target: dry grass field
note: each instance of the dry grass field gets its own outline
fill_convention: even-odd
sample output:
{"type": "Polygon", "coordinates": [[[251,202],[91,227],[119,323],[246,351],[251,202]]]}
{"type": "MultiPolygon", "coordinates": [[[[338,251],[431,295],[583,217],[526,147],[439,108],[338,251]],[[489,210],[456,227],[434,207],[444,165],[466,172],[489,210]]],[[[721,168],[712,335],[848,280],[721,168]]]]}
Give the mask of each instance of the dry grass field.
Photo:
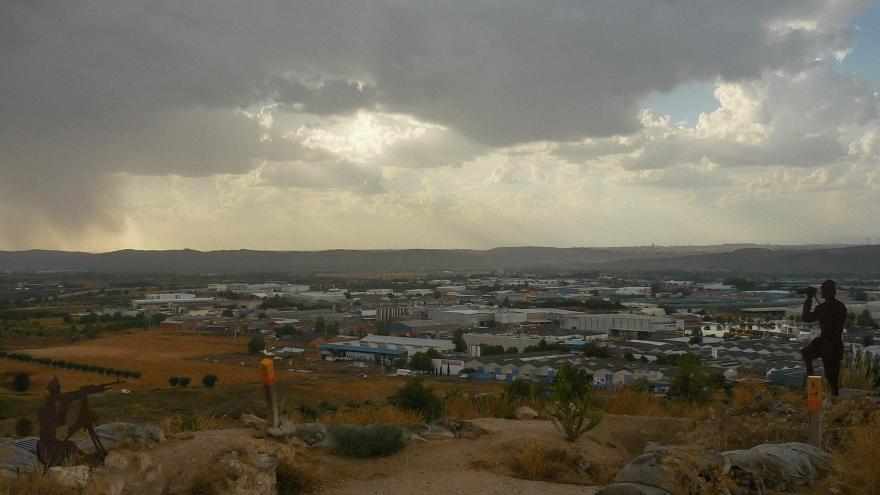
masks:
{"type": "MultiPolygon", "coordinates": [[[[247,336],[236,340],[230,337],[203,336],[160,330],[108,333],[96,339],[59,346],[21,350],[37,357],[43,357],[142,372],[141,379],[129,379],[105,395],[93,398],[92,404],[103,420],[142,420],[153,421],[168,415],[206,413],[235,418],[239,412],[259,412],[265,409],[257,356],[246,355],[247,336]],[[188,388],[173,387],[168,383],[169,376],[189,376],[192,381],[188,388]],[[210,372],[220,378],[214,389],[208,389],[201,384],[202,377],[210,372]],[[129,395],[119,393],[122,388],[131,390],[129,395]]],[[[360,368],[344,362],[316,362],[299,359],[276,360],[277,390],[281,407],[290,411],[303,404],[318,408],[322,402],[343,406],[348,403],[370,401],[382,403],[407,381],[404,377],[380,376],[378,367],[360,368]]],[[[12,415],[35,416],[37,405],[45,395],[47,381],[57,375],[65,392],[87,384],[115,381],[113,377],[93,372],[78,371],[0,358],[0,382],[10,382],[14,372],[24,371],[31,376],[31,387],[27,393],[17,394],[6,388],[0,388],[0,400],[4,400],[14,409],[12,415]]],[[[454,388],[466,393],[496,392],[503,390],[503,384],[437,377],[428,379],[427,384],[441,397],[454,388]]],[[[0,430],[12,426],[1,424],[0,430]]]]}

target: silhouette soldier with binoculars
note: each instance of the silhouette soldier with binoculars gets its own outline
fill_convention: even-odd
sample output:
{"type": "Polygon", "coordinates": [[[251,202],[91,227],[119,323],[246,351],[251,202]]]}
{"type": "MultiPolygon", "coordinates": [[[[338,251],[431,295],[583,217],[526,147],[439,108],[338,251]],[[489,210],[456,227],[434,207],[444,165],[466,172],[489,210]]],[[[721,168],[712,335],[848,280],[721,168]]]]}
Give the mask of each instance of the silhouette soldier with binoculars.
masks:
{"type": "Polygon", "coordinates": [[[843,355],[842,333],[847,317],[847,310],[845,305],[836,299],[836,283],[831,280],[824,280],[818,292],[813,286],[797,291],[807,297],[803,305],[802,322],[819,322],[821,330],[820,335],[809,343],[802,351],[802,356],[806,366],[807,375],[814,375],[813,361],[818,358],[822,359],[826,377],[829,383],[833,395],[838,397],[840,368],[843,355]],[[819,291],[825,300],[812,309],[812,303],[819,291]]]}

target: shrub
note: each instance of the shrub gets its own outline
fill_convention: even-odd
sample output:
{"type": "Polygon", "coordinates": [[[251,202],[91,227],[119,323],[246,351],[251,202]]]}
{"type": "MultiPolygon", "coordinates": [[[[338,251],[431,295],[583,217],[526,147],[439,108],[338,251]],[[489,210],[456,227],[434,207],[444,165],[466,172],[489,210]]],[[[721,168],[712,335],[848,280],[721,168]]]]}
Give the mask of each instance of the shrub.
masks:
{"type": "Polygon", "coordinates": [[[192,380],[188,377],[184,376],[179,378],[179,385],[182,387],[187,387],[191,381],[192,380]]]}
{"type": "Polygon", "coordinates": [[[670,395],[689,401],[705,404],[711,400],[713,393],[724,385],[724,379],[719,373],[713,372],[700,362],[698,358],[689,354],[685,354],[678,360],[677,367],[670,385],[670,395]]]}
{"type": "Polygon", "coordinates": [[[388,399],[390,403],[402,409],[413,410],[419,412],[429,421],[437,418],[441,413],[443,408],[443,404],[440,398],[434,394],[431,388],[424,386],[421,378],[415,378],[409,380],[404,386],[399,389],[397,394],[388,399]]]}
{"type": "Polygon", "coordinates": [[[602,411],[594,408],[591,404],[592,397],[590,379],[585,370],[566,364],[561,367],[554,378],[548,414],[552,422],[565,436],[567,441],[577,441],[584,433],[597,425],[601,419],[602,411]]]}
{"type": "Polygon", "coordinates": [[[512,400],[520,401],[528,399],[531,393],[531,386],[525,379],[515,379],[505,387],[505,395],[509,397],[512,400]]]}
{"type": "Polygon", "coordinates": [[[330,427],[330,432],[335,443],[335,448],[338,453],[352,457],[377,457],[390,455],[399,451],[405,447],[406,443],[403,437],[403,432],[401,428],[384,423],[378,423],[368,426],[337,425],[330,427]]]}
{"type": "Polygon", "coordinates": [[[24,372],[19,372],[14,375],[12,383],[12,388],[17,392],[25,392],[29,389],[31,382],[30,376],[24,372]]]}
{"type": "Polygon", "coordinates": [[[168,381],[171,386],[176,386],[179,384],[180,380],[180,378],[176,376],[171,376],[168,381]]]}
{"type": "Polygon", "coordinates": [[[33,435],[33,424],[31,420],[27,418],[19,418],[16,422],[15,427],[15,431],[17,436],[21,437],[25,437],[33,435]]]}
{"type": "Polygon", "coordinates": [[[248,345],[248,352],[251,354],[257,354],[265,348],[265,339],[261,336],[256,336],[249,340],[248,345]]]}
{"type": "Polygon", "coordinates": [[[217,375],[213,374],[207,374],[203,377],[202,382],[205,387],[211,388],[215,385],[218,380],[218,379],[217,375]]]}
{"type": "Polygon", "coordinates": [[[314,422],[318,416],[320,412],[315,409],[304,403],[297,408],[297,411],[301,417],[305,420],[309,422],[314,422]]]}
{"type": "Polygon", "coordinates": [[[410,410],[402,410],[390,405],[386,405],[379,407],[369,407],[367,406],[350,409],[332,414],[325,414],[313,421],[329,425],[335,424],[358,425],[363,426],[378,423],[385,423],[400,426],[404,426],[415,425],[423,423],[424,419],[419,412],[410,410]]]}

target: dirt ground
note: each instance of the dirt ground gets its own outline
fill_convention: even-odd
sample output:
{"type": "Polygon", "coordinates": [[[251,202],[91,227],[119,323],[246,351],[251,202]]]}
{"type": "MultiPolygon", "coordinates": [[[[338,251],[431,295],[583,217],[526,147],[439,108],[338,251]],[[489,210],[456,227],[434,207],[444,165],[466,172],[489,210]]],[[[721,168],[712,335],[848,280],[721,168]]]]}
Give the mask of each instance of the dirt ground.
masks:
{"type": "Polygon", "coordinates": [[[318,459],[320,463],[332,464],[335,475],[334,485],[321,492],[330,495],[357,493],[383,495],[401,495],[413,493],[559,495],[595,493],[599,484],[607,481],[624,464],[640,453],[646,442],[672,439],[692,428],[692,421],[669,418],[648,418],[607,415],[602,422],[587,435],[574,443],[568,443],[549,421],[523,421],[489,418],[472,421],[489,433],[475,438],[433,440],[423,443],[412,443],[402,452],[391,457],[365,460],[340,458],[331,453],[311,450],[304,453],[318,459]],[[550,448],[561,448],[579,453],[603,480],[587,474],[576,484],[525,480],[511,476],[509,465],[510,457],[528,444],[537,444],[550,448]]]}

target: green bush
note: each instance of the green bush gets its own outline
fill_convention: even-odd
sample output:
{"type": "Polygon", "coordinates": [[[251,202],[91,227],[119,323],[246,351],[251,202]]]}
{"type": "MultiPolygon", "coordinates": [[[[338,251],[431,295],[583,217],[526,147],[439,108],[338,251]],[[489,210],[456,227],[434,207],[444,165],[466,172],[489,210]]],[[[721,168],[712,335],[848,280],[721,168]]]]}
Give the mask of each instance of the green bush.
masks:
{"type": "Polygon", "coordinates": [[[13,390],[20,392],[25,392],[29,389],[31,382],[30,376],[24,372],[19,372],[14,375],[12,386],[13,390]]]}
{"type": "Polygon", "coordinates": [[[548,409],[548,414],[552,422],[565,436],[567,441],[576,441],[585,433],[597,425],[602,418],[602,411],[594,408],[592,404],[592,390],[590,377],[584,369],[567,364],[561,367],[554,378],[548,409]]]}
{"type": "Polygon", "coordinates": [[[187,387],[191,381],[192,380],[188,377],[183,376],[185,377],[179,377],[179,385],[182,387],[187,387]]]}
{"type": "Polygon", "coordinates": [[[27,418],[19,418],[16,422],[15,427],[15,431],[17,436],[21,437],[25,437],[33,435],[33,424],[31,420],[27,418]]]}
{"type": "Polygon", "coordinates": [[[421,378],[412,378],[404,386],[399,389],[397,394],[387,399],[391,404],[399,408],[421,412],[428,421],[438,418],[442,412],[443,404],[441,399],[433,393],[432,389],[424,386],[421,378]]]}
{"type": "Polygon", "coordinates": [[[251,354],[257,354],[265,348],[265,339],[261,336],[257,336],[249,340],[248,345],[248,352],[251,354]]]}
{"type": "Polygon", "coordinates": [[[213,374],[207,374],[203,377],[202,382],[205,387],[211,388],[215,385],[218,380],[218,379],[217,375],[213,374]]]}
{"type": "Polygon", "coordinates": [[[391,455],[403,449],[406,444],[401,428],[385,423],[379,423],[368,426],[337,425],[329,428],[337,453],[351,457],[378,457],[391,455]]]}
{"type": "Polygon", "coordinates": [[[176,386],[179,384],[180,380],[180,378],[176,376],[171,376],[168,381],[171,386],[176,386]]]}
{"type": "Polygon", "coordinates": [[[531,393],[531,385],[525,379],[516,379],[505,386],[505,396],[509,397],[512,400],[520,401],[528,399],[531,393]]]}

